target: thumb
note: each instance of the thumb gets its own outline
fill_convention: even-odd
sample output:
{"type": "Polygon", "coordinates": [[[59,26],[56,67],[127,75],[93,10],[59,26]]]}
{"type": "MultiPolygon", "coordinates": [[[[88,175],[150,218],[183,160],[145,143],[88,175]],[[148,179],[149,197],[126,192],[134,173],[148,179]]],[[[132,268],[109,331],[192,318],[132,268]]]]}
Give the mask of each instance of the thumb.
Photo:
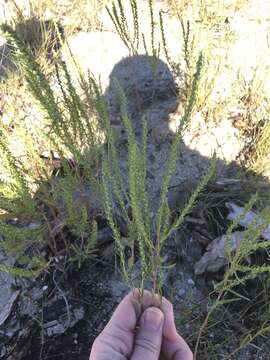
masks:
{"type": "Polygon", "coordinates": [[[139,329],[135,337],[134,344],[134,350],[130,360],[139,360],[143,359],[152,360],[158,360],[159,358],[162,340],[162,336],[164,320],[164,316],[161,310],[155,307],[150,307],[145,310],[142,315],[140,321],[139,325],[139,329]]]}

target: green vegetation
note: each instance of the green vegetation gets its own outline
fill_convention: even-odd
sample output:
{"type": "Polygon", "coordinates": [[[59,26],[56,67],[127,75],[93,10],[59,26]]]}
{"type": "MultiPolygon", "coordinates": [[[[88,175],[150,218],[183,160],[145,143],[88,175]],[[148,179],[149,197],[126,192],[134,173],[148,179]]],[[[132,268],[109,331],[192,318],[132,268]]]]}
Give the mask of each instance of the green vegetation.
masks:
{"type": "MultiPolygon", "coordinates": [[[[1,137],[1,165],[4,176],[1,180],[1,209],[3,221],[2,227],[7,230],[3,233],[5,249],[14,250],[15,245],[20,246],[22,256],[27,249],[30,237],[37,241],[37,230],[25,233],[15,226],[9,225],[4,225],[7,220],[17,217],[27,222],[36,222],[43,242],[48,245],[55,256],[63,247],[68,252],[72,250],[63,229],[66,225],[81,244],[85,243],[86,254],[92,249],[96,238],[90,235],[92,226],[89,219],[87,206],[82,203],[76,205],[74,194],[89,182],[98,192],[98,186],[94,173],[99,154],[98,147],[100,143],[95,122],[90,120],[90,113],[87,109],[92,107],[92,101],[86,88],[84,101],[82,101],[73,85],[65,64],[61,62],[56,68],[56,78],[61,92],[53,91],[49,81],[42,69],[11,27],[6,25],[1,28],[8,34],[14,45],[13,57],[24,73],[30,92],[36,100],[46,120],[46,130],[37,129],[40,139],[36,138],[33,133],[27,135],[27,129],[21,132],[22,140],[27,151],[25,162],[15,157],[10,151],[8,141],[8,131],[2,124],[1,137]],[[59,162],[63,176],[53,178],[53,165],[55,151],[59,156],[59,162]],[[39,150],[39,143],[42,139],[45,143],[49,154],[46,164],[40,157],[39,150]],[[60,205],[62,201],[64,205],[60,205]]],[[[74,244],[73,249],[78,254],[78,247],[74,244]]],[[[33,257],[36,264],[37,257],[33,257]]],[[[17,255],[19,250],[15,247],[17,255]]],[[[31,260],[27,266],[31,266],[31,260]]],[[[83,88],[87,85],[82,83],[83,88]]]]}
{"type": "MultiPolygon", "coordinates": [[[[196,342],[195,351],[194,355],[198,357],[198,351],[201,338],[208,325],[210,319],[219,307],[240,301],[243,297],[237,288],[240,284],[243,288],[250,279],[255,279],[259,275],[264,274],[265,285],[269,283],[270,265],[266,264],[259,265],[252,265],[246,264],[246,260],[253,255],[260,249],[268,250],[270,246],[269,241],[260,241],[260,238],[270,222],[269,206],[261,212],[265,221],[262,225],[259,220],[259,216],[255,219],[239,244],[236,251],[232,253],[231,248],[232,234],[238,226],[239,222],[244,218],[258,200],[257,195],[254,195],[245,207],[245,211],[234,220],[231,223],[227,231],[227,240],[225,246],[225,252],[229,265],[225,272],[223,280],[216,284],[214,291],[216,297],[210,306],[205,319],[200,328],[196,342]]],[[[265,314],[258,311],[257,315],[262,319],[257,326],[257,324],[246,334],[239,339],[239,346],[225,359],[228,359],[238,351],[255,340],[258,336],[268,336],[270,329],[269,321],[264,320],[265,314]]],[[[264,305],[269,301],[269,294],[265,294],[264,305]]]]}
{"type": "MultiPolygon", "coordinates": [[[[142,122],[140,139],[136,136],[128,112],[126,95],[118,82],[114,82],[121,111],[121,121],[127,136],[128,185],[125,185],[120,169],[114,133],[111,125],[107,107],[98,84],[90,73],[83,74],[73,58],[79,88],[75,87],[73,76],[65,63],[57,58],[57,51],[52,44],[63,41],[58,26],[41,28],[41,39],[28,39],[28,32],[23,37],[17,36],[24,20],[23,14],[19,14],[19,24],[1,26],[12,45],[12,57],[26,80],[29,96],[42,120],[42,124],[28,124],[21,112],[10,123],[0,122],[0,245],[8,253],[17,257],[17,267],[11,268],[0,264],[0,270],[20,276],[34,277],[51,266],[51,260],[60,254],[65,254],[68,262],[77,262],[79,269],[85,260],[94,255],[97,245],[98,226],[95,211],[103,211],[114,236],[117,263],[125,279],[131,287],[139,284],[134,275],[134,264],[139,258],[140,266],[139,286],[142,292],[146,283],[150,283],[154,293],[162,294],[164,263],[164,246],[168,238],[183,225],[185,219],[192,211],[203,193],[207,197],[207,185],[215,175],[216,157],[211,160],[208,170],[179,213],[172,214],[168,204],[168,189],[180,155],[184,131],[190,126],[194,114],[201,112],[206,123],[218,121],[229,105],[233,104],[238,90],[241,89],[241,105],[245,106],[243,135],[247,133],[246,122],[252,124],[249,134],[256,128],[256,136],[251,136],[253,160],[251,168],[261,174],[268,174],[270,132],[268,111],[269,104],[262,94],[264,86],[259,78],[247,84],[239,81],[232,94],[223,102],[218,102],[214,95],[219,74],[228,66],[224,53],[219,53],[211,30],[218,24],[225,21],[230,14],[245,5],[247,1],[237,1],[233,7],[227,6],[221,10],[215,1],[211,6],[205,2],[171,1],[171,12],[179,17],[179,62],[171,55],[163,10],[156,17],[152,0],[148,1],[149,19],[149,37],[142,33],[137,0],[130,0],[133,23],[127,21],[126,10],[121,0],[107,6],[107,11],[121,39],[132,56],[142,52],[149,55],[154,74],[160,56],[166,60],[181,89],[179,96],[184,105],[184,114],[171,145],[170,155],[160,191],[159,205],[154,218],[150,216],[147,182],[147,148],[148,128],[146,120],[142,122]],[[123,240],[114,208],[119,210],[128,228],[128,237],[123,240]],[[22,151],[17,156],[12,139],[19,138],[22,151]],[[49,47],[52,55],[49,61],[45,58],[49,47]],[[193,13],[191,19],[186,15],[190,7],[193,13]],[[99,198],[102,204],[92,204],[99,198]],[[44,257],[44,247],[49,256],[44,257]]],[[[214,290],[209,296],[208,312],[204,319],[198,319],[199,326],[196,333],[189,336],[195,347],[195,358],[206,359],[210,352],[214,359],[223,345],[227,344],[234,330],[230,328],[225,335],[220,330],[238,302],[244,303],[246,311],[241,312],[240,319],[246,318],[247,331],[240,336],[236,347],[227,359],[249,344],[255,345],[255,340],[269,336],[270,329],[269,320],[269,242],[261,241],[261,236],[270,220],[268,204],[257,196],[247,195],[246,212],[254,208],[265,218],[264,225],[259,224],[257,219],[247,231],[236,252],[231,254],[230,247],[231,234],[238,226],[239,218],[232,222],[227,229],[226,255],[229,263],[222,280],[214,284],[214,290]],[[259,284],[255,300],[249,298],[249,282],[256,279],[259,284]],[[215,332],[218,343],[210,338],[210,332],[215,332]]],[[[219,40],[225,48],[235,35],[225,30],[225,35],[219,40]]],[[[9,77],[3,88],[19,78],[21,74],[9,77]]],[[[51,2],[53,10],[56,5],[51,2]]]]}
{"type": "Polygon", "coordinates": [[[270,123],[269,119],[268,119],[260,130],[259,135],[256,142],[255,143],[254,149],[255,153],[255,161],[254,168],[257,172],[261,173],[269,178],[270,170],[269,145],[270,141],[270,123]]]}
{"type": "Polygon", "coordinates": [[[194,74],[191,95],[183,118],[175,137],[171,147],[171,151],[160,194],[159,206],[155,220],[150,221],[150,210],[146,182],[147,167],[146,163],[147,141],[147,124],[144,120],[142,126],[141,145],[137,144],[131,121],[128,116],[127,101],[123,92],[118,83],[114,84],[117,88],[123,124],[128,136],[128,170],[129,188],[127,194],[124,190],[119,168],[117,168],[117,159],[112,158],[116,152],[113,142],[109,140],[111,152],[103,155],[103,185],[104,199],[106,215],[113,232],[121,262],[123,272],[127,281],[132,284],[132,268],[134,264],[134,249],[136,245],[139,249],[139,255],[141,263],[141,286],[142,292],[146,280],[151,280],[154,293],[161,293],[162,283],[162,268],[163,264],[162,255],[162,249],[165,242],[172,233],[181,226],[186,216],[191,210],[198,196],[213,176],[215,171],[215,158],[213,159],[207,173],[193,193],[180,215],[176,219],[172,219],[167,199],[167,194],[171,178],[175,170],[182,140],[182,133],[190,120],[191,114],[196,101],[196,95],[202,63],[202,56],[197,61],[196,73],[194,74]],[[113,209],[115,205],[114,196],[128,226],[129,237],[129,245],[131,249],[131,256],[128,262],[129,269],[127,271],[123,245],[120,233],[113,218],[113,209]],[[125,200],[130,204],[131,210],[131,214],[126,213],[125,200]],[[129,278],[129,273],[131,273],[131,281],[129,278]]]}

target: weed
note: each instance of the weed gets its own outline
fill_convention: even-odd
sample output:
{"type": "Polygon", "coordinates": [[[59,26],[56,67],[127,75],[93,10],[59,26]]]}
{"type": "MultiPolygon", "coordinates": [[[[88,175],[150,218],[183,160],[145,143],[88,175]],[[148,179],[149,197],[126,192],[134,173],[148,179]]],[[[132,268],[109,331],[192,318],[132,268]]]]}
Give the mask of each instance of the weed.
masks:
{"type": "MultiPolygon", "coordinates": [[[[97,136],[93,136],[97,129],[95,124],[89,120],[89,113],[87,109],[87,98],[92,103],[88,93],[84,94],[86,101],[82,101],[73,85],[65,63],[60,63],[56,68],[56,79],[60,89],[57,93],[52,88],[49,80],[31,52],[10,26],[3,25],[2,29],[8,34],[14,46],[13,53],[13,58],[23,71],[30,91],[45,115],[47,129],[37,131],[40,137],[50,148],[51,154],[58,153],[60,157],[59,161],[63,170],[63,177],[53,183],[51,165],[53,158],[49,156],[47,164],[41,160],[38,150],[39,146],[33,134],[23,130],[20,134],[26,150],[25,158],[30,160],[31,167],[27,166],[27,162],[21,160],[13,155],[8,144],[7,130],[4,125],[1,131],[1,164],[4,176],[1,182],[1,209],[5,220],[18,217],[29,222],[34,221],[39,223],[40,241],[48,245],[53,254],[57,254],[64,245],[67,252],[71,252],[70,239],[62,230],[65,226],[80,240],[80,247],[75,244],[72,249],[75,253],[80,265],[84,258],[80,251],[90,254],[95,243],[95,236],[90,236],[91,232],[96,233],[96,225],[91,229],[88,207],[79,207],[74,200],[74,194],[82,188],[82,183],[89,183],[98,189],[98,183],[93,172],[98,156],[99,141],[97,136]],[[60,197],[65,205],[59,208],[60,197]],[[61,221],[65,222],[60,227],[61,221]],[[51,223],[55,223],[53,229],[51,223]]],[[[3,223],[2,227],[7,230],[3,235],[6,250],[11,248],[18,252],[17,245],[21,245],[21,256],[28,249],[26,238],[38,239],[36,231],[27,231],[28,235],[18,228],[3,223]]],[[[81,85],[85,88],[85,83],[81,85]]]]}
{"type": "MultiPolygon", "coordinates": [[[[149,0],[149,38],[142,33],[137,2],[133,0],[129,2],[132,13],[132,25],[128,23],[123,2],[118,0],[107,10],[121,39],[132,55],[138,54],[141,43],[145,53],[151,56],[151,64],[154,72],[159,62],[158,58],[162,51],[175,77],[182,81],[185,104],[185,113],[172,143],[170,155],[160,191],[159,205],[153,220],[150,215],[147,182],[147,146],[148,130],[146,120],[142,122],[140,138],[135,133],[127,109],[127,98],[118,82],[114,83],[121,109],[121,120],[128,138],[128,187],[124,182],[120,169],[118,156],[107,107],[97,83],[89,74],[86,79],[77,68],[81,92],[74,86],[67,65],[58,59],[53,72],[39,62],[53,42],[46,27],[38,28],[38,38],[31,38],[33,27],[23,36],[19,37],[15,27],[2,26],[13,45],[13,58],[23,71],[29,89],[44,117],[45,128],[29,130],[24,124],[19,127],[22,118],[13,120],[16,126],[1,124],[0,136],[1,162],[0,201],[0,218],[1,246],[8,252],[17,256],[20,266],[12,268],[1,265],[0,270],[23,276],[35,276],[50,265],[44,258],[40,249],[45,245],[53,256],[63,251],[80,267],[87,258],[93,255],[96,244],[98,227],[93,218],[90,207],[76,198],[77,193],[83,194],[87,187],[94,188],[101,199],[107,221],[113,232],[116,251],[124,277],[131,286],[135,286],[134,271],[135,260],[140,260],[140,291],[150,280],[152,291],[162,295],[164,263],[163,253],[165,243],[182,224],[197,202],[200,195],[214,175],[216,159],[212,159],[208,170],[180,213],[173,218],[167,200],[168,189],[180,153],[184,130],[189,126],[194,111],[202,111],[208,121],[217,120],[232,99],[227,99],[216,107],[213,97],[217,80],[217,74],[228,66],[225,56],[217,51],[217,40],[224,46],[233,40],[233,35],[225,28],[223,36],[214,37],[212,29],[222,22],[226,24],[228,5],[221,9],[213,1],[211,7],[207,1],[173,1],[174,10],[179,17],[179,27],[182,37],[182,46],[179,50],[181,61],[171,58],[162,10],[157,23],[154,15],[153,2],[149,0]],[[19,133],[25,149],[23,156],[16,156],[12,153],[9,134],[13,132],[19,133]],[[124,240],[119,229],[115,209],[119,209],[128,227],[128,238],[124,240]],[[46,161],[40,155],[40,148],[47,151],[46,161]],[[103,170],[100,177],[98,172],[99,166],[103,170]],[[25,45],[30,36],[30,46],[25,45]],[[188,16],[190,8],[193,16],[188,16]],[[105,138],[107,146],[102,146],[105,138]]],[[[247,260],[262,252],[267,253],[270,243],[259,240],[265,226],[255,222],[247,232],[234,255],[230,251],[230,236],[238,223],[236,219],[227,230],[227,256],[229,264],[222,281],[216,284],[213,293],[209,295],[208,313],[196,335],[195,357],[202,355],[204,345],[208,356],[217,353],[218,346],[226,341],[217,330],[216,338],[219,343],[211,339],[210,333],[219,323],[232,322],[228,316],[236,302],[247,301],[248,297],[239,292],[255,279],[262,283],[262,288],[254,301],[243,307],[239,315],[240,320],[257,319],[240,338],[237,345],[228,358],[259,337],[266,337],[269,333],[269,308],[265,304],[269,303],[269,266],[267,261],[250,265],[247,260]],[[250,305],[256,307],[256,316],[250,305]],[[262,305],[258,306],[258,296],[262,305]]],[[[256,145],[258,161],[268,158],[269,122],[263,115],[264,124],[256,145]]],[[[247,102],[248,116],[254,114],[260,101],[249,84],[245,92],[253,98],[247,102]]],[[[258,198],[252,197],[245,210],[249,211],[255,204],[258,198]]],[[[266,224],[270,223],[269,208],[261,212],[266,220],[266,224]]],[[[18,16],[23,22],[26,15],[17,7],[18,16]]],[[[245,0],[236,2],[233,11],[244,5],[245,0]]],[[[35,6],[46,3],[34,2],[32,10],[36,13],[35,6]]],[[[23,26],[21,21],[17,29],[23,26]]],[[[56,4],[52,1],[52,9],[56,4]]]]}
{"type": "MultiPolygon", "coordinates": [[[[149,203],[146,184],[147,169],[146,165],[147,151],[147,122],[142,123],[140,146],[138,144],[127,109],[127,100],[123,91],[117,81],[114,85],[117,92],[121,110],[121,117],[128,139],[128,190],[123,188],[118,162],[115,158],[116,151],[114,144],[110,139],[110,129],[109,133],[110,152],[104,153],[102,162],[103,172],[102,178],[105,212],[114,236],[122,270],[126,280],[133,286],[133,269],[135,248],[138,248],[141,265],[141,278],[140,285],[142,292],[146,281],[151,281],[153,291],[161,294],[162,282],[162,270],[163,266],[162,253],[163,246],[172,233],[181,226],[185,217],[191,210],[198,196],[213,175],[215,167],[215,159],[211,164],[207,173],[196,189],[178,218],[172,220],[167,201],[167,193],[171,178],[175,170],[182,141],[182,135],[190,120],[192,112],[196,103],[203,58],[200,53],[190,85],[190,93],[183,118],[173,141],[166,171],[160,193],[160,201],[155,220],[150,220],[149,213],[149,203]],[[129,244],[132,256],[126,262],[125,255],[125,247],[121,239],[121,235],[114,217],[114,210],[115,206],[120,208],[128,227],[129,244]],[[126,202],[131,207],[131,215],[126,211],[126,202]]],[[[107,9],[116,27],[117,32],[127,46],[132,50],[132,45],[126,35],[128,30],[122,3],[118,1],[118,8],[114,3],[111,11],[107,9]]],[[[151,47],[152,59],[157,59],[157,51],[155,45],[155,25],[152,1],[149,1],[151,37],[151,47]]],[[[163,46],[166,54],[167,50],[162,18],[160,13],[160,23],[163,40],[163,46]]],[[[186,53],[189,39],[186,35],[186,53]]]]}

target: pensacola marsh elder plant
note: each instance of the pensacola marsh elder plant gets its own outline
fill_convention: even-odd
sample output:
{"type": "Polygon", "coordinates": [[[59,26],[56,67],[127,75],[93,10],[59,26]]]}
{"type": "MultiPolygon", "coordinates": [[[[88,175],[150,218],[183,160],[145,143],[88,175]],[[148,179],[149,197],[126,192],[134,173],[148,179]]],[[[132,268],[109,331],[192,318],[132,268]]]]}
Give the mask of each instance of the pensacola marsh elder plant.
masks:
{"type": "MultiPolygon", "coordinates": [[[[89,75],[86,81],[78,71],[83,94],[79,97],[65,63],[61,62],[56,67],[56,79],[59,86],[57,94],[42,69],[11,27],[4,25],[1,29],[7,33],[14,47],[13,54],[15,61],[22,69],[31,93],[37,101],[46,117],[49,131],[43,131],[40,135],[47,141],[51,149],[59,154],[63,173],[56,186],[45,188],[42,200],[50,210],[51,217],[37,203],[31,192],[31,181],[40,187],[44,181],[49,182],[51,174],[39,158],[37,144],[32,145],[32,158],[36,159],[39,166],[38,176],[11,154],[3,136],[1,140],[1,144],[10,176],[7,181],[2,182],[2,196],[1,205],[6,217],[11,218],[20,214],[24,217],[38,220],[41,224],[38,230],[42,241],[48,243],[53,253],[59,252],[59,238],[72,258],[77,260],[79,264],[92,252],[95,242],[96,224],[89,216],[89,210],[82,203],[78,206],[74,205],[73,191],[88,183],[95,188],[102,200],[106,216],[114,235],[117,252],[125,278],[132,286],[133,282],[133,268],[135,260],[135,252],[138,248],[141,267],[141,286],[142,290],[146,280],[152,280],[154,292],[161,292],[163,263],[161,253],[165,242],[182,223],[194,204],[198,195],[214,173],[215,159],[211,162],[208,172],[192,195],[184,209],[176,219],[172,219],[167,201],[167,193],[171,177],[175,170],[182,140],[182,133],[189,122],[196,102],[196,97],[203,61],[202,54],[198,59],[185,112],[171,147],[171,152],[160,193],[160,201],[155,221],[150,220],[150,215],[146,183],[147,165],[147,122],[142,122],[141,147],[136,139],[128,113],[126,97],[119,84],[115,81],[123,124],[128,137],[128,188],[124,187],[122,176],[119,168],[117,152],[114,142],[114,136],[105,102],[94,79],[89,75]],[[115,208],[119,209],[128,227],[131,255],[126,258],[126,245],[121,237],[115,217],[115,208]],[[55,229],[51,225],[56,222],[59,211],[58,195],[65,200],[65,219],[55,238],[55,229]],[[101,182],[94,172],[99,166],[100,153],[102,158],[102,173],[101,182]],[[65,234],[64,226],[76,237],[75,244],[70,244],[70,237],[65,234]],[[102,147],[98,129],[102,130],[108,146],[102,147]],[[95,113],[96,121],[89,117],[89,107],[95,113]],[[17,195],[10,197],[11,188],[17,195]],[[132,211],[127,211],[127,203],[132,211]]],[[[24,240],[19,241],[22,254],[27,247],[24,240]]],[[[6,235],[6,248],[10,245],[11,237],[6,235]]],[[[154,63],[159,61],[154,55],[150,60],[154,63]]],[[[13,232],[16,227],[8,225],[13,232]]]]}
{"type": "MultiPolygon", "coordinates": [[[[61,62],[55,67],[54,78],[57,84],[57,90],[51,86],[51,79],[46,74],[31,52],[19,38],[14,30],[9,25],[3,25],[2,29],[6,34],[13,46],[12,53],[13,59],[22,70],[30,94],[36,101],[40,113],[44,115],[44,128],[35,129],[35,123],[28,129],[23,118],[11,130],[2,123],[0,129],[1,166],[0,191],[0,225],[2,238],[1,243],[5,250],[15,255],[18,261],[31,269],[40,270],[47,266],[39,250],[43,246],[48,246],[51,254],[55,255],[64,250],[70,255],[70,259],[75,259],[80,265],[83,260],[92,253],[96,240],[96,224],[89,215],[90,211],[88,204],[76,201],[74,194],[80,193],[89,182],[99,192],[99,184],[96,178],[96,165],[98,161],[100,140],[96,122],[91,120],[94,115],[88,110],[93,108],[92,98],[85,81],[81,78],[83,95],[79,96],[72,83],[71,76],[65,64],[61,62]],[[25,151],[19,159],[12,152],[9,145],[9,132],[20,130],[20,141],[24,144],[25,151]],[[59,154],[57,160],[61,167],[57,172],[54,168],[55,153],[59,154]],[[35,224],[29,228],[23,228],[21,224],[30,223],[35,224]],[[50,154],[43,160],[42,150],[50,154]],[[16,224],[14,218],[19,220],[16,224]]],[[[22,269],[18,270],[23,275],[29,275],[22,269]]]]}
{"type": "MultiPolygon", "coordinates": [[[[29,91],[39,106],[39,112],[44,115],[45,126],[35,134],[29,131],[21,117],[13,128],[0,124],[0,246],[16,257],[20,266],[13,268],[0,264],[0,271],[7,271],[19,276],[34,276],[50,265],[50,256],[45,259],[40,249],[47,246],[50,255],[65,254],[68,261],[75,261],[79,266],[92,255],[97,245],[98,225],[90,207],[96,199],[91,197],[90,205],[78,200],[73,195],[94,188],[114,237],[117,263],[130,287],[139,286],[142,290],[149,285],[155,293],[162,294],[163,275],[166,265],[164,258],[164,244],[183,223],[186,215],[190,213],[200,194],[214,174],[216,159],[212,159],[208,170],[180,212],[172,214],[167,201],[168,190],[181,150],[183,133],[192,118],[192,114],[200,108],[200,93],[206,101],[202,77],[203,59],[202,54],[194,56],[191,24],[181,20],[179,28],[183,36],[182,54],[184,69],[170,58],[162,13],[159,14],[159,21],[154,20],[153,3],[149,0],[149,38],[142,35],[136,0],[131,0],[133,21],[132,30],[126,17],[122,2],[118,0],[111,8],[107,8],[119,35],[133,56],[138,54],[141,41],[154,73],[162,50],[175,78],[184,76],[183,86],[185,111],[171,145],[171,149],[159,194],[158,207],[152,217],[149,203],[147,181],[148,125],[146,120],[142,118],[140,134],[135,133],[132,120],[129,116],[126,95],[115,78],[114,85],[120,107],[120,116],[127,138],[127,177],[123,176],[114,133],[106,103],[97,83],[89,73],[84,76],[76,67],[80,88],[74,85],[70,71],[66,64],[58,59],[54,64],[55,68],[49,77],[11,27],[5,25],[1,28],[7,35],[13,47],[13,58],[23,71],[29,91]],[[15,156],[9,146],[9,136],[12,131],[19,133],[27,151],[22,157],[15,156]],[[120,229],[119,218],[123,219],[129,233],[124,237],[120,229]],[[45,162],[40,151],[41,143],[49,155],[45,162]],[[60,163],[60,168],[52,169],[53,161],[60,163]],[[160,30],[160,45],[157,35],[160,30]]],[[[215,285],[213,302],[208,308],[208,313],[198,332],[195,332],[195,356],[201,356],[202,343],[212,326],[209,322],[217,310],[230,312],[235,299],[227,296],[231,294],[237,295],[235,287],[270,274],[268,263],[252,265],[245,260],[256,252],[268,250],[269,243],[260,241],[260,234],[264,229],[255,225],[246,231],[246,235],[236,252],[231,253],[228,240],[227,247],[228,267],[221,282],[215,285]]],[[[257,337],[269,335],[269,317],[265,310],[265,304],[269,303],[269,280],[268,276],[259,318],[257,313],[258,326],[239,338],[237,351],[257,337]]],[[[227,232],[227,239],[238,224],[235,220],[227,232]]],[[[254,204],[254,197],[248,204],[245,210],[251,209],[254,204]]],[[[268,209],[265,214],[266,224],[270,222],[268,209]]],[[[269,135],[261,144],[265,150],[269,135]]]]}
{"type": "Polygon", "coordinates": [[[140,140],[136,139],[131,120],[128,115],[127,100],[122,89],[116,79],[114,84],[117,92],[120,105],[122,123],[127,134],[128,144],[128,188],[123,187],[124,181],[120,171],[113,136],[107,119],[107,134],[108,150],[103,152],[102,167],[103,202],[107,219],[114,235],[117,252],[119,256],[123,273],[127,282],[134,286],[134,276],[135,249],[138,249],[140,262],[140,282],[142,291],[146,280],[151,281],[154,292],[161,293],[163,264],[162,251],[164,244],[174,231],[179,228],[192,208],[199,194],[205,187],[215,172],[215,157],[210,161],[210,165],[206,174],[192,194],[183,210],[176,218],[172,218],[167,199],[167,194],[171,178],[176,168],[178,158],[181,147],[183,133],[190,120],[192,112],[196,102],[196,95],[202,64],[202,54],[197,61],[196,71],[193,77],[191,94],[186,106],[185,113],[178,128],[171,146],[171,150],[160,193],[159,206],[154,219],[150,219],[150,211],[146,180],[147,176],[147,122],[143,119],[140,140]],[[120,209],[128,228],[128,246],[130,250],[130,256],[126,262],[125,247],[114,214],[114,208],[120,209]],[[129,208],[127,211],[127,203],[129,208]]]}

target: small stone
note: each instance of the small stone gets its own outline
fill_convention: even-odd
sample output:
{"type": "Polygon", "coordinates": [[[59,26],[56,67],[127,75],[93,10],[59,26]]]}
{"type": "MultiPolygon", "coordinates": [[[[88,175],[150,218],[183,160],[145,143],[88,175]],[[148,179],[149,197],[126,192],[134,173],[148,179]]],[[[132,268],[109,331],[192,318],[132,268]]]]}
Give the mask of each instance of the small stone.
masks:
{"type": "Polygon", "coordinates": [[[178,295],[181,297],[183,297],[185,294],[185,289],[181,289],[178,291],[178,295]]]}
{"type": "Polygon", "coordinates": [[[190,277],[187,281],[188,284],[192,286],[195,286],[195,283],[190,277]]]}

